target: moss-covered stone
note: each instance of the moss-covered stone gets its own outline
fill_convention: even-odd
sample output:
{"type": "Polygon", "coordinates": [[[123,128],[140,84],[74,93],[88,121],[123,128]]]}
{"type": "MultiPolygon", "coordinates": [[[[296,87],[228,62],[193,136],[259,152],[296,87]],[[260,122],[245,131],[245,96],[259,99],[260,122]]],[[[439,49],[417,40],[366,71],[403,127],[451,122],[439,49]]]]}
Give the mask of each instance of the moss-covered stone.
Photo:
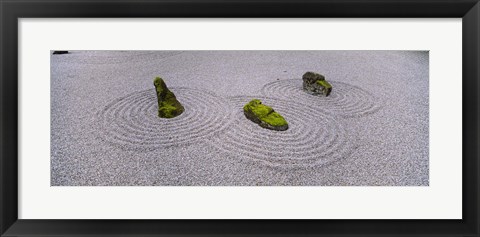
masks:
{"type": "Polygon", "coordinates": [[[264,105],[261,101],[257,99],[253,99],[243,107],[244,113],[247,118],[252,121],[260,125],[261,127],[278,131],[283,131],[288,129],[288,124],[286,120],[282,116],[276,112],[271,107],[264,105]]]}
{"type": "Polygon", "coordinates": [[[303,82],[303,86],[304,90],[311,94],[316,95],[322,95],[329,96],[332,90],[332,86],[326,81],[324,76],[320,74],[313,72],[307,72],[302,76],[303,82]]]}
{"type": "Polygon", "coordinates": [[[168,89],[165,83],[162,78],[156,77],[154,80],[154,85],[156,90],[158,105],[158,116],[162,118],[173,118],[179,115],[184,112],[184,108],[176,98],[173,92],[168,89]]]}
{"type": "Polygon", "coordinates": [[[313,72],[306,72],[302,77],[302,79],[310,84],[316,83],[315,82],[320,80],[321,81],[325,80],[325,77],[323,75],[313,72]]]}

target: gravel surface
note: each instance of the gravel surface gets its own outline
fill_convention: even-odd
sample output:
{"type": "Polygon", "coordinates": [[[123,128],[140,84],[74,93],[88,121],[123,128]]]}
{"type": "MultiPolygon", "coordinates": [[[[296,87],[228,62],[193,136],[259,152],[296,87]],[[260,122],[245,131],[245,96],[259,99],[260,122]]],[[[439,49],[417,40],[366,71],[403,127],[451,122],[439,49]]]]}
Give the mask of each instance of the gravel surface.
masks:
{"type": "Polygon", "coordinates": [[[212,186],[268,185],[307,186],[429,186],[429,52],[409,51],[71,51],[69,55],[51,55],[51,186],[58,186],[187,186],[191,185],[212,186]],[[289,129],[282,132],[264,129],[246,119],[242,112],[243,105],[253,98],[260,99],[284,116],[289,123],[289,129]],[[161,76],[185,108],[185,112],[174,119],[161,119],[156,116],[156,98],[153,82],[154,76],[161,76]],[[333,87],[331,95],[323,98],[310,95],[302,91],[302,76],[307,70],[323,74],[333,87]]]}

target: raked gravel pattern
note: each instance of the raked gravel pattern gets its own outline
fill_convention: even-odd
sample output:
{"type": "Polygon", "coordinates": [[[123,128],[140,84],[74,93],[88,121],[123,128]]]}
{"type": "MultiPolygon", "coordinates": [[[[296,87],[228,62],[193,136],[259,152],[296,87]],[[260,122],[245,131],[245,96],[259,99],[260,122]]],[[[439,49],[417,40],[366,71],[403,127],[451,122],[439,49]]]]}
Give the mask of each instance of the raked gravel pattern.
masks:
{"type": "Polygon", "coordinates": [[[51,186],[315,186],[429,186],[429,53],[420,51],[290,51],[73,51],[65,55],[51,55],[51,186]],[[285,116],[290,125],[289,131],[279,132],[264,129],[244,118],[240,108],[252,98],[259,98],[285,116]],[[160,75],[187,109],[183,114],[171,120],[156,117],[156,102],[153,78],[160,75]],[[301,77],[307,70],[322,73],[334,86],[330,97],[314,97],[301,91],[301,77]]]}
{"type": "Polygon", "coordinates": [[[262,93],[267,96],[274,96],[280,98],[296,101],[301,101],[305,103],[310,104],[316,107],[322,108],[327,111],[343,117],[353,117],[364,116],[378,111],[381,107],[381,102],[375,96],[359,87],[342,82],[327,80],[332,86],[335,93],[331,93],[328,97],[314,95],[307,93],[303,90],[303,83],[302,79],[288,79],[286,80],[280,80],[270,83],[269,83],[262,88],[262,93]]]}
{"type": "Polygon", "coordinates": [[[297,100],[282,100],[273,98],[253,96],[237,96],[229,98],[231,106],[235,113],[234,122],[232,126],[213,140],[213,145],[226,154],[234,155],[240,158],[252,159],[270,166],[286,168],[302,168],[324,165],[349,155],[356,143],[356,137],[353,132],[347,133],[346,129],[340,120],[330,115],[327,111],[296,102],[297,100]],[[265,129],[245,118],[243,111],[243,106],[254,98],[260,99],[263,104],[270,106],[284,117],[289,124],[289,128],[285,131],[277,131],[265,129]]]}
{"type": "Polygon", "coordinates": [[[97,124],[104,140],[117,146],[122,149],[132,149],[141,152],[147,150],[168,148],[182,145],[186,145],[210,138],[222,132],[232,122],[231,113],[227,103],[221,98],[208,91],[195,89],[183,88],[170,88],[184,107],[185,111],[177,117],[169,119],[161,118],[157,117],[157,111],[158,107],[157,102],[156,92],[153,88],[147,90],[135,92],[129,95],[117,99],[108,104],[105,108],[99,111],[97,124]]]}

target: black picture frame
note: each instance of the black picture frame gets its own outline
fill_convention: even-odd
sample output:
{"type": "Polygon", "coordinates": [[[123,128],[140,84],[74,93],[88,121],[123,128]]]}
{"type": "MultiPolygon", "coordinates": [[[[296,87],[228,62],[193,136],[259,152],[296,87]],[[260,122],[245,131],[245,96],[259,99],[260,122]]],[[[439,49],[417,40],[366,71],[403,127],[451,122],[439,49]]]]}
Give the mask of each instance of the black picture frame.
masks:
{"type": "Polygon", "coordinates": [[[173,236],[200,235],[234,236],[268,236],[272,235],[317,236],[480,236],[479,207],[479,131],[478,120],[480,49],[480,5],[478,0],[369,0],[365,1],[353,0],[259,0],[255,1],[227,0],[148,0],[138,1],[132,0],[110,1],[75,0],[71,1],[45,0],[0,0],[1,24],[1,59],[0,102],[1,106],[0,121],[0,157],[1,171],[0,230],[1,236],[173,236]],[[126,17],[253,17],[303,17],[314,18],[323,17],[350,18],[354,17],[421,18],[462,18],[463,102],[462,154],[463,168],[463,203],[461,220],[42,220],[18,219],[18,159],[18,28],[17,19],[22,18],[72,18],[75,17],[121,18],[126,17]]]}

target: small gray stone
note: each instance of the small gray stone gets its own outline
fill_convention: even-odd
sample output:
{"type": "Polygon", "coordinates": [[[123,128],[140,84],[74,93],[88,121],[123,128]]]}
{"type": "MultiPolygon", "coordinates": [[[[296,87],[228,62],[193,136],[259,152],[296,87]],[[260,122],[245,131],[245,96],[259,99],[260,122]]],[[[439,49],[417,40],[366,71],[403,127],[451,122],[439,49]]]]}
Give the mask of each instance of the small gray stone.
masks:
{"type": "Polygon", "coordinates": [[[66,51],[53,51],[53,54],[67,54],[70,52],[66,51]]]}

